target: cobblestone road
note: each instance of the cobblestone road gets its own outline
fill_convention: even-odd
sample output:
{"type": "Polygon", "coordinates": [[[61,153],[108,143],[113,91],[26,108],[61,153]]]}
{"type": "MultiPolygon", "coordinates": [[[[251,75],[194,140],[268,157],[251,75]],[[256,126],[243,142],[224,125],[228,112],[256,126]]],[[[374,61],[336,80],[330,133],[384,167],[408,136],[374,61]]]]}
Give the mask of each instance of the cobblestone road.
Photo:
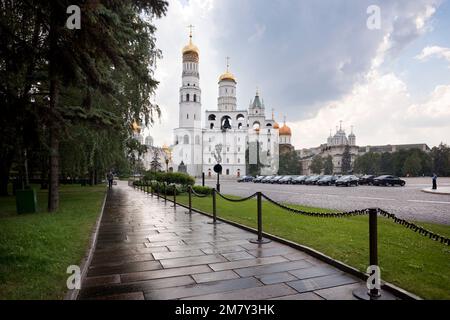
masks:
{"type": "MultiPolygon", "coordinates": [[[[261,191],[276,201],[341,210],[361,209],[371,207],[378,207],[395,214],[405,219],[432,222],[450,225],[450,196],[424,193],[420,190],[430,186],[431,178],[405,178],[408,184],[404,187],[380,187],[370,186],[348,187],[337,187],[333,186],[327,187],[295,185],[279,185],[244,183],[239,183],[229,180],[221,180],[221,193],[242,196],[246,196],[257,191],[261,191]]],[[[439,178],[439,186],[450,186],[450,178],[439,178]]],[[[206,180],[207,185],[214,186],[216,181],[206,180]]]]}

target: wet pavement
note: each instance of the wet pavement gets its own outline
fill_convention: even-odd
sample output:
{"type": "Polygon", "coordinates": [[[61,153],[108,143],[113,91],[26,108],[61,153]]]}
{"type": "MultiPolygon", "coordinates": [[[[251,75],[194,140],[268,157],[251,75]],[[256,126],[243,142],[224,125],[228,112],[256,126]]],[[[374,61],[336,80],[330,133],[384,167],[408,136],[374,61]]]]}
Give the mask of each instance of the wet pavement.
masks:
{"type": "Polygon", "coordinates": [[[120,182],[108,196],[98,235],[98,241],[89,269],[78,298],[82,299],[159,300],[175,299],[210,300],[250,300],[283,299],[295,300],[354,299],[351,290],[365,286],[362,281],[310,256],[303,252],[274,241],[264,245],[252,244],[247,240],[255,239],[256,235],[225,223],[214,225],[209,224],[211,218],[195,213],[190,216],[182,206],[174,209],[171,203],[162,201],[129,187],[120,182]]]}

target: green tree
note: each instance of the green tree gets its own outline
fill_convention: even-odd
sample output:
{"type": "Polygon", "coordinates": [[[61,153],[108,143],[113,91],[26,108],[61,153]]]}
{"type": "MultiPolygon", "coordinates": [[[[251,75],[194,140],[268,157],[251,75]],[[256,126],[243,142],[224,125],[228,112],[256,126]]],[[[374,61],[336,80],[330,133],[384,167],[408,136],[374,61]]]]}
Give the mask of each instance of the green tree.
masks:
{"type": "Polygon", "coordinates": [[[380,171],[380,155],[376,153],[370,152],[367,153],[360,156],[356,157],[354,164],[354,171],[361,174],[365,174],[378,175],[380,171]]]}
{"type": "Polygon", "coordinates": [[[433,147],[431,151],[431,153],[433,161],[433,171],[439,176],[450,176],[450,147],[443,143],[442,143],[437,147],[433,147]]]}
{"type": "Polygon", "coordinates": [[[157,172],[161,171],[162,167],[162,166],[160,162],[160,157],[158,152],[156,150],[152,158],[151,164],[150,162],[151,171],[156,172],[157,172]]]}
{"type": "Polygon", "coordinates": [[[327,175],[332,175],[334,171],[334,169],[333,160],[331,155],[330,155],[325,159],[324,166],[324,174],[327,175]]]}
{"type": "Polygon", "coordinates": [[[352,169],[351,160],[350,147],[347,145],[346,145],[342,156],[341,165],[341,173],[346,174],[344,173],[349,173],[352,169]]]}
{"type": "Polygon", "coordinates": [[[421,160],[417,153],[413,153],[407,157],[404,163],[403,168],[403,172],[404,176],[417,176],[421,173],[422,167],[421,160]]]}
{"type": "Polygon", "coordinates": [[[300,163],[298,154],[294,150],[292,151],[280,154],[279,159],[279,169],[278,174],[283,175],[296,175],[300,173],[300,163]]]}
{"type": "Polygon", "coordinates": [[[317,156],[314,156],[310,165],[310,170],[315,174],[321,174],[323,167],[323,160],[321,156],[319,155],[315,155],[317,156]]]}

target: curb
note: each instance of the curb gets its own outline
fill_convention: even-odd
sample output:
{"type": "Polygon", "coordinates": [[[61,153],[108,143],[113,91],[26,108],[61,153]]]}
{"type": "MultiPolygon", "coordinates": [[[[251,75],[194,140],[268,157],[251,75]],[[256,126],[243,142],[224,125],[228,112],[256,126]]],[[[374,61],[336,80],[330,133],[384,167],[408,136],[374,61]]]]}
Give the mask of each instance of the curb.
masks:
{"type": "MultiPolygon", "coordinates": [[[[108,191],[106,191],[105,194],[99,216],[95,224],[92,232],[90,238],[89,246],[84,257],[82,258],[80,266],[81,272],[81,284],[83,284],[87,274],[89,266],[92,260],[93,254],[96,247],[97,243],[98,234],[106,203],[108,196],[108,191]]],[[[71,290],[68,290],[64,296],[63,300],[77,300],[80,289],[75,289],[71,290]]]]}
{"type": "Polygon", "coordinates": [[[429,194],[446,195],[450,195],[450,189],[450,188],[443,188],[449,190],[449,191],[439,191],[439,187],[437,190],[438,191],[434,191],[430,188],[424,188],[426,189],[422,189],[421,191],[429,194]]]}
{"type": "MultiPolygon", "coordinates": [[[[293,248],[304,252],[343,271],[355,276],[364,281],[367,281],[369,275],[360,271],[359,270],[340,261],[332,258],[316,250],[311,248],[274,235],[263,232],[263,236],[267,238],[289,246],[293,248]]],[[[423,300],[422,298],[395,285],[381,280],[381,288],[395,295],[395,296],[404,300],[423,300]]],[[[221,218],[217,216],[216,219],[252,233],[256,234],[258,233],[256,229],[225,219],[221,218]]],[[[212,215],[192,207],[192,211],[203,215],[212,218],[212,215]]],[[[177,202],[177,206],[189,209],[188,206],[177,202]]],[[[173,200],[168,198],[167,201],[174,204],[173,200]]],[[[162,196],[160,199],[164,199],[162,196]]]]}

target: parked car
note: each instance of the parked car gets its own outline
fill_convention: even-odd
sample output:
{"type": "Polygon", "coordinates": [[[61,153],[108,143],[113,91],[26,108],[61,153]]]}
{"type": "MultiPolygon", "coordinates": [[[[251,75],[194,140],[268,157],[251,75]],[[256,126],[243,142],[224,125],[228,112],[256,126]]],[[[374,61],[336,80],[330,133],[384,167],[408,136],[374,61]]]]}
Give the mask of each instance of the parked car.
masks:
{"type": "Polygon", "coordinates": [[[255,179],[254,178],[253,176],[244,176],[240,178],[236,181],[239,182],[251,182],[255,179]]]}
{"type": "Polygon", "coordinates": [[[292,182],[296,177],[297,176],[285,176],[277,182],[280,184],[291,184],[292,182]]]}
{"type": "Polygon", "coordinates": [[[309,177],[308,176],[302,175],[297,177],[292,180],[292,184],[304,184],[305,180],[309,177]]]}
{"type": "Polygon", "coordinates": [[[253,178],[253,182],[256,183],[261,183],[261,181],[266,177],[264,176],[257,176],[254,180],[253,178]]]}
{"type": "Polygon", "coordinates": [[[272,179],[276,176],[268,176],[264,177],[261,181],[261,183],[269,183],[271,179],[272,179]]]}
{"type": "Polygon", "coordinates": [[[359,180],[359,184],[362,185],[373,185],[375,176],[373,175],[363,175],[359,180]]]}
{"type": "Polygon", "coordinates": [[[382,176],[381,176],[374,178],[373,184],[377,186],[394,186],[396,185],[405,186],[406,182],[398,177],[389,175],[384,175],[382,176]]]}
{"type": "Polygon", "coordinates": [[[314,176],[312,176],[305,180],[304,184],[308,185],[312,185],[316,184],[318,180],[319,180],[324,176],[316,175],[314,176]]]}
{"type": "Polygon", "coordinates": [[[279,183],[279,181],[284,177],[282,176],[276,176],[270,180],[269,183],[273,184],[278,183],[279,183]]]}
{"type": "Polygon", "coordinates": [[[327,176],[324,176],[320,179],[317,181],[317,185],[322,186],[326,185],[330,186],[334,184],[338,178],[335,176],[329,175],[325,175],[327,176]]]}
{"type": "Polygon", "coordinates": [[[347,176],[342,176],[342,177],[336,180],[335,185],[338,186],[358,186],[358,181],[359,181],[358,177],[357,177],[353,175],[345,175],[347,176]]]}

